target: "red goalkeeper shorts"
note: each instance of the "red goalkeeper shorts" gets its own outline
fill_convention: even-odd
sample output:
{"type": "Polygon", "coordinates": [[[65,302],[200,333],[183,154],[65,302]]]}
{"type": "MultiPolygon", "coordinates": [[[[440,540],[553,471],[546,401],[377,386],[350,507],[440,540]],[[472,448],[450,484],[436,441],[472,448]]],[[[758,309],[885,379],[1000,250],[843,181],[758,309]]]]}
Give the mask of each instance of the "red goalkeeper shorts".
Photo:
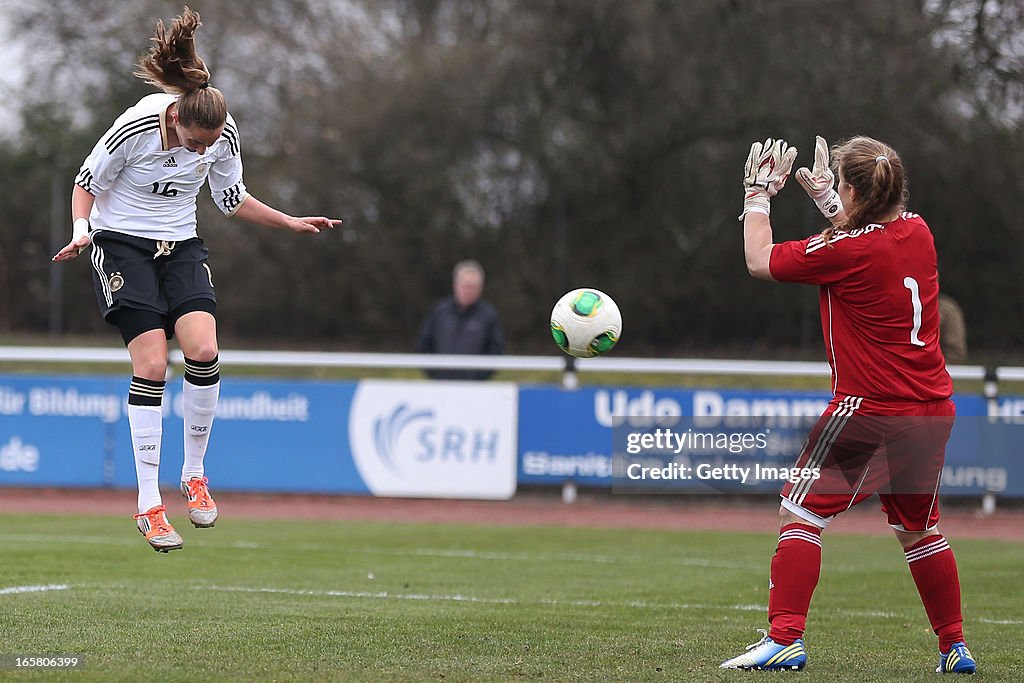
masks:
{"type": "Polygon", "coordinates": [[[939,519],[938,491],[947,443],[955,420],[955,405],[949,400],[930,402],[883,402],[852,396],[836,396],[813,426],[796,464],[797,468],[807,468],[814,474],[795,483],[787,483],[782,490],[783,508],[823,529],[835,516],[877,493],[890,525],[901,531],[922,531],[934,528],[939,519]]]}

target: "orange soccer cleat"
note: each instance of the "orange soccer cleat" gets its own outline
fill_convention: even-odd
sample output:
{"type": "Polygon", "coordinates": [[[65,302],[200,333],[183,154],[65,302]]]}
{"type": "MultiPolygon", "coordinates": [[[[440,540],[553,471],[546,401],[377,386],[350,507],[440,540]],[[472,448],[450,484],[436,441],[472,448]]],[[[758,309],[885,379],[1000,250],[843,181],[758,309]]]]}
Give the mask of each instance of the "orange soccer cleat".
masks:
{"type": "Polygon", "coordinates": [[[181,549],[183,545],[182,537],[177,533],[166,518],[165,505],[159,505],[134,516],[140,531],[155,551],[168,553],[170,550],[181,549]]]}
{"type": "Polygon", "coordinates": [[[187,506],[189,518],[193,525],[198,528],[206,528],[213,527],[218,517],[218,510],[207,486],[208,481],[206,477],[193,477],[186,482],[182,482],[180,488],[182,494],[187,500],[187,506]]]}

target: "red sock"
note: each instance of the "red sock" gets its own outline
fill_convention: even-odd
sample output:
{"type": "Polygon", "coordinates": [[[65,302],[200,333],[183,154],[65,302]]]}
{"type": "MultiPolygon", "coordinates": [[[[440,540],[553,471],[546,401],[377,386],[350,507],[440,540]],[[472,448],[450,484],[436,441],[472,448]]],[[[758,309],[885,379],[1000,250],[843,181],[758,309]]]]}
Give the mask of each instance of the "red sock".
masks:
{"type": "Polygon", "coordinates": [[[947,542],[941,534],[923,538],[905,551],[910,570],[917,587],[933,630],[938,635],[940,651],[946,653],[954,643],[964,641],[962,625],[961,598],[957,567],[954,555],[947,542]]]}
{"type": "Polygon", "coordinates": [[[782,526],[778,545],[771,562],[768,618],[770,623],[769,635],[777,644],[788,645],[802,637],[812,595],[819,578],[821,562],[821,530],[813,525],[800,523],[792,523],[782,526]]]}

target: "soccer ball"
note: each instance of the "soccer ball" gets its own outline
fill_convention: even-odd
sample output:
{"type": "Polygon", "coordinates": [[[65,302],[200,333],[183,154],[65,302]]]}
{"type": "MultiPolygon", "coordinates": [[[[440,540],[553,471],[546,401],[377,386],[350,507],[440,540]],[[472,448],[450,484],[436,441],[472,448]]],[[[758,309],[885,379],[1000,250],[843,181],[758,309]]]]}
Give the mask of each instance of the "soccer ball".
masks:
{"type": "Polygon", "coordinates": [[[560,348],[569,355],[581,358],[593,357],[603,355],[615,346],[621,334],[622,321],[620,312],[616,304],[607,294],[593,288],[582,288],[570,291],[560,298],[552,310],[550,323],[552,336],[560,348]]]}

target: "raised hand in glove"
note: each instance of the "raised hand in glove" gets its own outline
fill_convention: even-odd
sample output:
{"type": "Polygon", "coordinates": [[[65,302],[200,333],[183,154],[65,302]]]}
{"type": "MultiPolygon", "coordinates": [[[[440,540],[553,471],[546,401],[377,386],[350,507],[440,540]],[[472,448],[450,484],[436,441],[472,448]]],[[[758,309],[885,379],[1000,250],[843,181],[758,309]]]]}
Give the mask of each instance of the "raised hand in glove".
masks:
{"type": "Polygon", "coordinates": [[[796,148],[788,145],[784,140],[768,138],[763,142],[752,143],[744,169],[744,193],[743,210],[740,216],[741,221],[748,212],[755,212],[770,215],[770,199],[778,193],[785,185],[798,152],[796,148]]]}
{"type": "Polygon", "coordinates": [[[796,171],[796,178],[798,182],[805,190],[825,217],[832,221],[843,212],[844,208],[838,193],[834,188],[835,178],[829,166],[829,151],[826,141],[820,136],[816,136],[814,165],[812,169],[802,167],[796,171]]]}

